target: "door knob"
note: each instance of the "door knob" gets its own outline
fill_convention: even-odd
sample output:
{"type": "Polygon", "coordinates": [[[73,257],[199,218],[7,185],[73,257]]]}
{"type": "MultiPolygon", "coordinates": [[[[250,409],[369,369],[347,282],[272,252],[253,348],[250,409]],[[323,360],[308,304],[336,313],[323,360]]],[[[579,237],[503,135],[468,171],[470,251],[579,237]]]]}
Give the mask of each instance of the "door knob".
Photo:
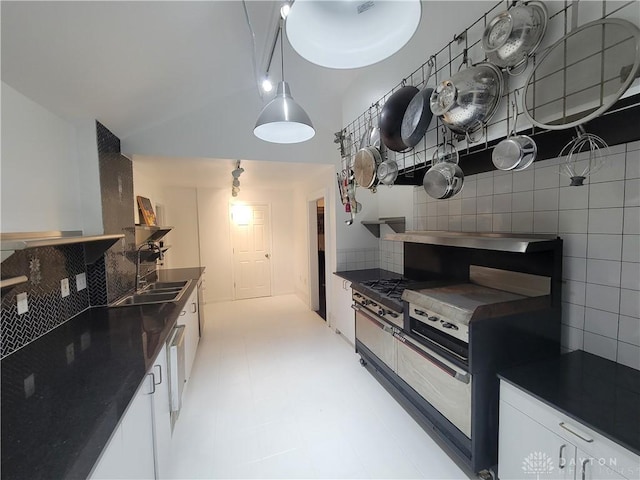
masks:
{"type": "Polygon", "coordinates": [[[266,253],[265,256],[265,258],[269,259],[270,258],[270,254],[266,253]]]}

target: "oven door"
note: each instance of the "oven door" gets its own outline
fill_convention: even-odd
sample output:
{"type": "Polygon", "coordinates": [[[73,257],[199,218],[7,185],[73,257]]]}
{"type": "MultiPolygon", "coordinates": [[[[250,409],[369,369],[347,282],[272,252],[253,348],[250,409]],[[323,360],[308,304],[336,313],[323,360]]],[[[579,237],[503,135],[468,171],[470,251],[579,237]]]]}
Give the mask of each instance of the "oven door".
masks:
{"type": "Polygon", "coordinates": [[[360,342],[390,368],[395,372],[396,366],[396,341],[394,340],[392,327],[383,320],[375,318],[367,312],[361,308],[356,308],[355,318],[356,328],[356,340],[360,342]]]}
{"type": "Polygon", "coordinates": [[[469,373],[461,369],[426,347],[412,339],[403,335],[397,335],[397,375],[401,378],[454,425],[468,437],[471,438],[471,419],[472,377],[469,373]]]}

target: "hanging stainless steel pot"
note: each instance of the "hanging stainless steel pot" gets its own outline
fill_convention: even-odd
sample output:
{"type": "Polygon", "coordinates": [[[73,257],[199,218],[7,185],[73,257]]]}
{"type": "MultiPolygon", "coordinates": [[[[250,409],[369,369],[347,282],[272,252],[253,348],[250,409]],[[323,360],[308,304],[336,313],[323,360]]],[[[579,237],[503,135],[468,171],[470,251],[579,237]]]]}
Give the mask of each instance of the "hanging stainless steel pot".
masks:
{"type": "Polygon", "coordinates": [[[356,184],[362,187],[375,190],[377,183],[377,175],[376,175],[378,167],[382,161],[380,153],[378,149],[374,147],[366,147],[361,149],[356,153],[354,163],[354,173],[356,184]]]}
{"type": "Polygon", "coordinates": [[[405,144],[402,139],[401,130],[404,115],[410,102],[419,91],[415,86],[403,86],[391,95],[382,108],[380,119],[380,132],[383,143],[390,149],[394,151],[403,151],[409,149],[409,145],[405,144]]]}
{"type": "Polygon", "coordinates": [[[537,144],[532,138],[526,135],[518,135],[516,132],[518,113],[517,98],[512,104],[514,114],[513,117],[513,127],[508,137],[504,139],[496,145],[492,153],[492,160],[494,165],[497,169],[507,171],[511,170],[515,171],[519,171],[523,170],[533,163],[537,155],[537,144]]]}
{"type": "Polygon", "coordinates": [[[546,31],[548,20],[548,13],[544,3],[536,1],[525,2],[519,2],[514,6],[496,16],[490,21],[485,29],[482,40],[483,46],[489,61],[504,69],[511,74],[522,73],[526,67],[529,56],[535,52],[539,46],[546,31]],[[514,69],[520,66],[525,66],[516,73],[514,69]]]}
{"type": "Polygon", "coordinates": [[[495,113],[502,97],[505,86],[504,78],[500,69],[491,63],[480,63],[457,72],[450,78],[440,83],[433,92],[430,99],[430,108],[433,113],[441,118],[442,123],[457,135],[464,136],[474,132],[483,127],[495,113]]]}
{"type": "Polygon", "coordinates": [[[392,160],[384,160],[378,167],[377,172],[378,182],[389,186],[393,185],[398,175],[398,165],[396,161],[392,160]]]}
{"type": "Polygon", "coordinates": [[[437,199],[448,199],[460,192],[464,183],[464,174],[462,170],[458,165],[459,156],[457,150],[453,144],[447,141],[445,133],[443,128],[443,140],[436,150],[433,155],[431,168],[428,169],[423,179],[423,186],[428,195],[437,199]]]}

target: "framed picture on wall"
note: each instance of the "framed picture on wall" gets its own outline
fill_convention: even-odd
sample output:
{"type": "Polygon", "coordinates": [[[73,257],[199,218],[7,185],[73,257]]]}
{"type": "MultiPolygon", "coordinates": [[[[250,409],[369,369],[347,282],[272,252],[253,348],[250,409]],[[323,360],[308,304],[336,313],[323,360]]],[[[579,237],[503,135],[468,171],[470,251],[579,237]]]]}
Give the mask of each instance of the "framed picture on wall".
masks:
{"type": "Polygon", "coordinates": [[[157,226],[156,216],[153,209],[150,199],[141,196],[137,196],[137,202],[139,211],[139,215],[141,224],[144,222],[145,225],[152,226],[157,226]]]}

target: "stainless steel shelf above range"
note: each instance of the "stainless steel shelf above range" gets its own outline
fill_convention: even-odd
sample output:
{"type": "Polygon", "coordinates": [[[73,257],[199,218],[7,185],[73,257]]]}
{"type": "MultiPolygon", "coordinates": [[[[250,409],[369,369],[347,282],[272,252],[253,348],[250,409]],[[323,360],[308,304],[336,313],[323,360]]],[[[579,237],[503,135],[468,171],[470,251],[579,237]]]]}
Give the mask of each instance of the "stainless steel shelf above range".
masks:
{"type": "Polygon", "coordinates": [[[437,245],[510,252],[523,253],[552,250],[557,247],[558,237],[551,235],[526,235],[521,236],[509,234],[464,232],[430,231],[410,231],[403,233],[387,234],[383,239],[388,240],[437,245]]]}
{"type": "Polygon", "coordinates": [[[365,226],[376,238],[380,238],[380,225],[384,224],[389,225],[389,227],[397,233],[401,233],[405,232],[405,227],[406,221],[405,217],[391,217],[387,218],[381,218],[376,221],[362,220],[361,224],[365,226]]]}
{"type": "Polygon", "coordinates": [[[0,247],[3,261],[16,251],[33,248],[77,244],[81,243],[86,244],[85,251],[87,258],[87,263],[92,263],[118,240],[124,238],[124,234],[83,235],[82,231],[49,231],[45,232],[20,232],[4,233],[0,234],[0,247]]]}

